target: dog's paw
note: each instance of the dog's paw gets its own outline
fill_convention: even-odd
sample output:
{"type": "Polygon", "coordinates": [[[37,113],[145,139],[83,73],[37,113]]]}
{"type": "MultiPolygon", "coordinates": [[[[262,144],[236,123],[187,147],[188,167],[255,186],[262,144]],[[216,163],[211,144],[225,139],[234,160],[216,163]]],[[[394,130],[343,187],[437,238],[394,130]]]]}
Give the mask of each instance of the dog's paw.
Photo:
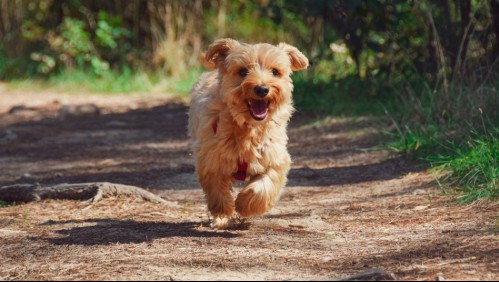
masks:
{"type": "Polygon", "coordinates": [[[234,223],[232,219],[227,217],[218,217],[214,218],[211,224],[211,227],[215,229],[228,229],[232,227],[234,223]]]}
{"type": "Polygon", "coordinates": [[[244,230],[248,229],[251,224],[247,219],[242,217],[238,215],[235,215],[229,218],[227,217],[218,217],[212,220],[211,227],[215,229],[224,230],[244,230]]]}
{"type": "Polygon", "coordinates": [[[240,192],[237,198],[235,204],[236,206],[236,210],[240,216],[245,217],[245,218],[258,216],[266,212],[269,207],[269,203],[268,199],[260,194],[255,193],[253,189],[246,188],[240,192]]]}

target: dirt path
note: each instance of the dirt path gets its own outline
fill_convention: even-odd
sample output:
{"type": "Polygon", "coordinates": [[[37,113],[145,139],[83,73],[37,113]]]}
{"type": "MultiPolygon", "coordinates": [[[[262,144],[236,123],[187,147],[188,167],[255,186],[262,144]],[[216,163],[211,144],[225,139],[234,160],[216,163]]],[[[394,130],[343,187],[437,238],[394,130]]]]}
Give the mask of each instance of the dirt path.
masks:
{"type": "Polygon", "coordinates": [[[0,208],[0,280],[130,280],[320,280],[343,277],[373,268],[381,268],[401,279],[434,280],[439,275],[447,279],[480,280],[499,280],[498,203],[480,202],[466,206],[457,206],[452,198],[440,194],[431,177],[415,164],[382,150],[374,150],[388,124],[366,118],[344,118],[324,120],[314,124],[305,114],[297,113],[290,127],[290,151],[294,161],[288,185],[276,207],[266,216],[255,219],[239,230],[215,231],[208,227],[208,216],[201,191],[196,182],[186,134],[186,107],[184,103],[154,96],[68,96],[46,93],[19,93],[0,89],[0,185],[36,182],[46,184],[105,181],[140,186],[179,204],[179,208],[169,208],[132,198],[105,199],[87,210],[77,201],[50,200],[0,208]],[[100,108],[100,115],[70,116],[60,119],[58,113],[63,105],[78,105],[92,102],[100,108]]]}

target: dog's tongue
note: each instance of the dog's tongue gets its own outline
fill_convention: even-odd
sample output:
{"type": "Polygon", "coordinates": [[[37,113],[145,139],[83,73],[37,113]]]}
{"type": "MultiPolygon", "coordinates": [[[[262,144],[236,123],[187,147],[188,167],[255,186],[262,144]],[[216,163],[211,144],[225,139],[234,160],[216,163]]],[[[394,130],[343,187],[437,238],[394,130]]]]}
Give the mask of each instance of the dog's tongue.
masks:
{"type": "Polygon", "coordinates": [[[258,118],[265,118],[267,114],[268,109],[267,102],[264,100],[258,100],[252,99],[251,102],[251,110],[254,116],[258,118]]]}

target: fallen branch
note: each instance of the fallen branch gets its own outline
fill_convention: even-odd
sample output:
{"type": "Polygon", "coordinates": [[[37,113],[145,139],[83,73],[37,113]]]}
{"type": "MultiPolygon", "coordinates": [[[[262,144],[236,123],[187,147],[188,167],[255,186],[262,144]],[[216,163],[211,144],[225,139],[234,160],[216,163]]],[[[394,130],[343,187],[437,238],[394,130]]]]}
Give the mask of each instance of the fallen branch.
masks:
{"type": "Polygon", "coordinates": [[[92,204],[98,202],[104,197],[124,195],[127,196],[137,196],[144,200],[159,203],[171,207],[177,207],[176,203],[164,200],[158,196],[151,193],[142,188],[134,186],[104,182],[95,182],[91,183],[83,183],[69,184],[65,183],[52,186],[42,186],[38,184],[17,184],[0,187],[0,201],[11,202],[25,202],[38,201],[46,199],[57,199],[86,200],[87,204],[92,204]]]}

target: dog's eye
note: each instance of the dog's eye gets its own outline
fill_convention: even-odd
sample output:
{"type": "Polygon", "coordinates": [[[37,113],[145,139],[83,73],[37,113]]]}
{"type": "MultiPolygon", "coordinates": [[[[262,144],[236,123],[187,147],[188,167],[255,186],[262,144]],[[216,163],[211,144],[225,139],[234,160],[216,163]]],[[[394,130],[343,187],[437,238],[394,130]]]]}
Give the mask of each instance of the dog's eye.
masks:
{"type": "Polygon", "coordinates": [[[240,70],[239,73],[240,76],[243,77],[247,76],[249,72],[248,69],[244,68],[240,70]]]}
{"type": "Polygon", "coordinates": [[[273,76],[279,76],[279,71],[278,70],[274,68],[273,70],[272,68],[272,72],[273,76]]]}

